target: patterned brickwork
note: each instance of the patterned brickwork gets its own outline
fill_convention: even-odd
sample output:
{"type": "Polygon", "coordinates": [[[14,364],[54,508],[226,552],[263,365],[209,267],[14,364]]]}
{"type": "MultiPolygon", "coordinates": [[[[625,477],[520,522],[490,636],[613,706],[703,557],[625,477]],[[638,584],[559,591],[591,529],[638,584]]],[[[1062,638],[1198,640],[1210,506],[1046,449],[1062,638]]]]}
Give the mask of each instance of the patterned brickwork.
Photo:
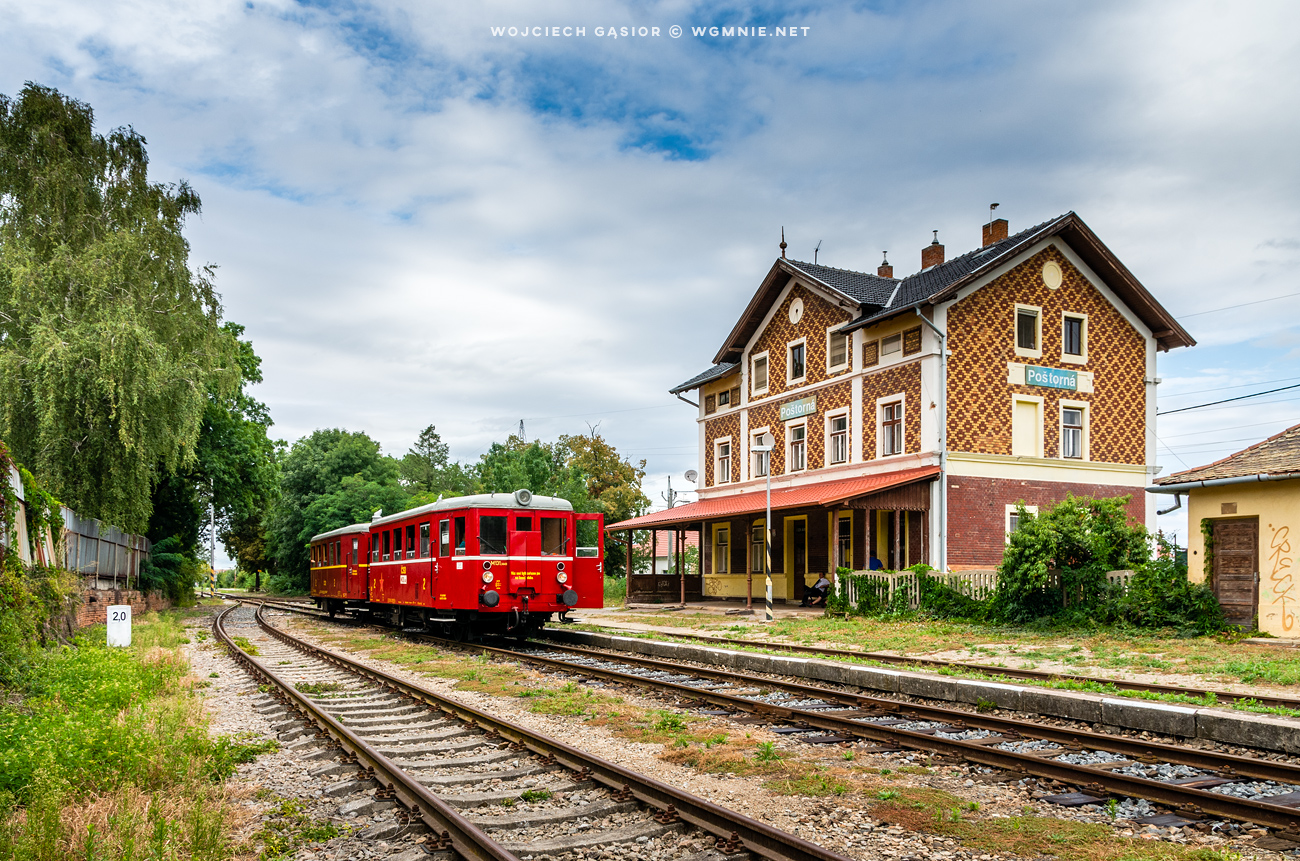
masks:
{"type": "Polygon", "coordinates": [[[1006,524],[1006,505],[1019,502],[1038,506],[1041,512],[1070,495],[1095,498],[1131,496],[1127,509],[1130,521],[1140,523],[1144,520],[1144,493],[1134,487],[1008,479],[996,479],[965,476],[950,476],[948,489],[949,519],[949,564],[955,568],[993,568],[1000,564],[1005,546],[1006,524]]]}
{"type": "Polygon", "coordinates": [[[822,299],[801,286],[796,286],[778,307],[769,324],[756,341],[752,353],[769,352],[769,387],[763,400],[781,396],[787,389],[787,343],[802,338],[806,338],[806,381],[803,385],[814,384],[847,372],[847,368],[832,375],[827,375],[827,332],[829,328],[848,321],[850,317],[846,311],[822,299]],[[795,298],[801,299],[805,309],[798,325],[790,324],[789,309],[795,298]]]}
{"type": "Polygon", "coordinates": [[[863,460],[876,460],[878,415],[876,404],[878,399],[901,393],[905,394],[904,423],[904,453],[921,452],[920,414],[923,408],[928,409],[928,404],[921,404],[921,361],[911,361],[863,377],[862,413],[863,460]]]}
{"type": "Polygon", "coordinates": [[[1044,457],[1058,457],[1060,434],[1060,399],[1090,402],[1090,461],[1131,464],[1145,464],[1145,345],[1142,337],[1056,248],[1048,248],[954,305],[948,312],[947,325],[950,340],[948,434],[950,451],[1011,455],[1012,393],[1030,394],[1044,397],[1044,457]],[[1094,372],[1095,391],[1090,394],[1039,387],[1008,385],[1007,362],[1094,372]],[[1042,308],[1042,358],[1036,359],[1015,356],[1015,302],[1042,308]],[[1062,313],[1087,314],[1087,364],[1061,363],[1062,313]],[[1043,284],[1042,267],[1049,260],[1057,261],[1063,272],[1063,284],[1055,291],[1043,284]]]}
{"type": "MultiPolygon", "coordinates": [[[[841,383],[830,385],[816,391],[817,411],[805,417],[807,424],[807,470],[821,469],[825,464],[825,415],[829,412],[850,406],[852,399],[852,383],[848,379],[841,383]]],[[[782,404],[808,396],[802,393],[773,402],[765,401],[749,409],[749,425],[752,433],[763,427],[770,427],[774,440],[774,450],[772,454],[772,476],[785,474],[785,454],[786,450],[785,423],[780,420],[779,411],[782,404]]]]}
{"type": "Polygon", "coordinates": [[[715,486],[715,441],[729,435],[732,441],[731,482],[739,481],[740,473],[738,457],[740,449],[740,413],[736,411],[706,422],[705,429],[706,449],[701,453],[704,463],[705,487],[715,486]]]}

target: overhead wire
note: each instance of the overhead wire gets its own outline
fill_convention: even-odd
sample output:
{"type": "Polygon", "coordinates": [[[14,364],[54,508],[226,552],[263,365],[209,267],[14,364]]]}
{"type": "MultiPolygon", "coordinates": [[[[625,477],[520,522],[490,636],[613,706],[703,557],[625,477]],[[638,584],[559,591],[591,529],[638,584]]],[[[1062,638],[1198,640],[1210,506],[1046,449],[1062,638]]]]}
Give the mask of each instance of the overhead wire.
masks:
{"type": "MultiPolygon", "coordinates": [[[[1165,415],[1199,409],[1262,396],[1279,392],[1300,388],[1300,383],[1292,385],[1222,400],[1170,410],[1158,411],[1157,415],[1165,415]]],[[[1273,403],[1282,402],[1289,399],[1284,399],[1273,403]]]]}

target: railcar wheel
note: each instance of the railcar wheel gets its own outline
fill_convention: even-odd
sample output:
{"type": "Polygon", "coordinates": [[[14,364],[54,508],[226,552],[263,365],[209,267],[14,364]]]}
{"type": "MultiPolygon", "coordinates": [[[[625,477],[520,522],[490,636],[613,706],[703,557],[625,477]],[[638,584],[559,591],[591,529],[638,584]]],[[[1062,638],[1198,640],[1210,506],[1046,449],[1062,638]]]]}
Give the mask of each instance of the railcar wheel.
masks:
{"type": "Polygon", "coordinates": [[[327,610],[329,618],[334,619],[338,611],[338,607],[336,602],[332,600],[327,600],[327,610]]]}

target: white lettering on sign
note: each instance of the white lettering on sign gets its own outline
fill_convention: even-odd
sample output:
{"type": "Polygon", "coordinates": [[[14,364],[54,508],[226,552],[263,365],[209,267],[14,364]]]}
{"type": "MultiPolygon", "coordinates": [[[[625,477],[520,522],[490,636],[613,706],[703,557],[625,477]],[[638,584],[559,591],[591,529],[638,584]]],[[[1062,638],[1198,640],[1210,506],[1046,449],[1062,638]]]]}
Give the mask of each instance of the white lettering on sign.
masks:
{"type": "Polygon", "coordinates": [[[782,422],[812,414],[816,411],[816,396],[814,395],[784,404],[779,407],[779,417],[782,422]]]}
{"type": "Polygon", "coordinates": [[[1077,372],[1070,370],[1063,370],[1031,366],[1027,366],[1025,370],[1027,385],[1072,390],[1078,390],[1078,379],[1077,372]]]}
{"type": "Polygon", "coordinates": [[[131,643],[131,605],[112,605],[107,608],[107,646],[112,647],[129,647],[131,643]]]}

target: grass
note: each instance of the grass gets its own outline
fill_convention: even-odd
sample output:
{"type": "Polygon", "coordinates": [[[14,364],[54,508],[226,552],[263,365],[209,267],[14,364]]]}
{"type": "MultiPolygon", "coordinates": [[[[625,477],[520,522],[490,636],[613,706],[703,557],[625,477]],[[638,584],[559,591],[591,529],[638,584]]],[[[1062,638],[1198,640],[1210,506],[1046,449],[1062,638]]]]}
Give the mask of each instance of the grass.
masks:
{"type": "Polygon", "coordinates": [[[257,647],[250,642],[246,637],[240,636],[233,636],[232,639],[238,648],[251,656],[259,656],[260,652],[257,647]]]}
{"type": "MultiPolygon", "coordinates": [[[[677,629],[694,629],[703,635],[882,652],[918,657],[957,652],[959,660],[990,665],[1044,669],[1050,661],[1060,672],[1084,675],[1101,670],[1160,675],[1174,673],[1201,676],[1208,687],[1216,683],[1264,684],[1282,687],[1300,684],[1300,651],[1240,642],[1237,638],[1220,636],[1187,638],[1116,630],[1078,631],[1007,627],[944,620],[823,617],[778,620],[768,625],[741,626],[716,614],[640,613],[617,616],[621,620],[677,629]]],[[[1103,693],[1201,705],[1215,704],[1178,695],[1120,691],[1103,685],[1096,690],[1103,693]]],[[[1042,683],[1049,686],[1068,688],[1082,683],[1059,681],[1042,683]]],[[[1238,708],[1262,712],[1266,707],[1247,704],[1238,708]]],[[[770,652],[779,650],[756,646],[754,650],[770,652]]],[[[652,631],[638,636],[656,638],[652,631]]]]}
{"type": "Polygon", "coordinates": [[[627,585],[626,578],[605,577],[604,582],[604,607],[622,607],[626,601],[627,585]]]}
{"type": "Polygon", "coordinates": [[[300,692],[312,695],[317,695],[335,692],[342,690],[344,686],[336,682],[296,682],[294,688],[300,692]]]}
{"type": "Polygon", "coordinates": [[[90,859],[196,858],[205,861],[223,861],[237,852],[228,835],[241,814],[228,800],[223,782],[239,765],[276,746],[276,742],[246,737],[209,737],[206,713],[195,691],[208,684],[192,678],[178,646],[188,641],[183,623],[191,612],[146,613],[133,621],[133,646],[125,649],[106,647],[103,627],[87,629],[74,645],[43,654],[41,666],[17,688],[6,689],[0,711],[0,857],[42,861],[67,858],[90,859]]]}
{"type": "Polygon", "coordinates": [[[322,843],[341,835],[343,831],[331,822],[322,820],[315,820],[305,814],[305,804],[301,800],[284,798],[279,800],[267,814],[267,821],[252,837],[255,842],[260,843],[262,848],[258,856],[261,861],[274,861],[293,857],[300,850],[313,844],[322,843]]]}
{"type": "Polygon", "coordinates": [[[1119,836],[1111,826],[1099,823],[1081,822],[1029,814],[1004,818],[977,817],[978,806],[938,789],[900,786],[872,792],[872,814],[885,821],[915,831],[939,834],[958,839],[968,851],[1030,858],[1051,857],[1061,861],[1235,861],[1239,856],[1227,851],[1186,847],[1166,842],[1128,839],[1119,836]]]}

